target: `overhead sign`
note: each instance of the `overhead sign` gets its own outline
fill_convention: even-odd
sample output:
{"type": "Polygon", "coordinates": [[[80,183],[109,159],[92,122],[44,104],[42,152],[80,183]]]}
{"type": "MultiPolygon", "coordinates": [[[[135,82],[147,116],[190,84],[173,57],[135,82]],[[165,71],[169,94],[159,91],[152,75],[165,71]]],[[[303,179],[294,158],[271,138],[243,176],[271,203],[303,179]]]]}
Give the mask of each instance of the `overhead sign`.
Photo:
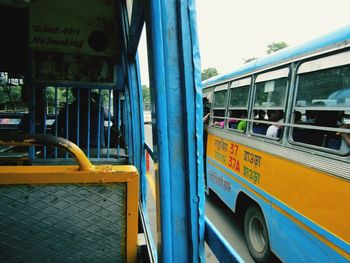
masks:
{"type": "Polygon", "coordinates": [[[118,34],[116,24],[116,18],[114,1],[110,0],[30,0],[29,33],[29,45],[33,50],[33,79],[37,82],[66,82],[70,83],[75,82],[102,83],[115,83],[115,63],[117,54],[120,49],[118,43],[118,34]]]}
{"type": "Polygon", "coordinates": [[[30,47],[36,50],[48,50],[67,53],[67,52],[78,53],[82,53],[94,55],[107,55],[116,54],[119,50],[118,46],[114,7],[114,1],[110,0],[37,0],[30,1],[29,36],[29,43],[30,47]]]}

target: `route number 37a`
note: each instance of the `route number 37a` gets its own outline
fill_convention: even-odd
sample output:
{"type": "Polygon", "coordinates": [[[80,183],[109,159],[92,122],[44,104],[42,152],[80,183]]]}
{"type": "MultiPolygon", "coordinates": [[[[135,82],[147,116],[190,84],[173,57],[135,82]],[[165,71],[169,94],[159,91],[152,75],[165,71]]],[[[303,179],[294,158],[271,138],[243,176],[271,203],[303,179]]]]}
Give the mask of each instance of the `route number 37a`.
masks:
{"type": "Polygon", "coordinates": [[[240,172],[240,163],[238,157],[237,159],[237,154],[239,146],[237,144],[231,143],[230,144],[230,153],[228,159],[228,166],[233,170],[237,172],[240,172]]]}

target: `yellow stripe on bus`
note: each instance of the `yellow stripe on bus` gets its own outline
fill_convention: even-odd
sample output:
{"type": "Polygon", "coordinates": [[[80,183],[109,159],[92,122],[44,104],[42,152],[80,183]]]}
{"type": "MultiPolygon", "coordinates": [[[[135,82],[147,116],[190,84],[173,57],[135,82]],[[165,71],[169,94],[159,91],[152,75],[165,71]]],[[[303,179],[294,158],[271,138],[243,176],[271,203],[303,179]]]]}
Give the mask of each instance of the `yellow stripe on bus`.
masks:
{"type": "Polygon", "coordinates": [[[237,178],[226,171],[221,167],[214,163],[213,161],[209,160],[208,161],[209,163],[214,166],[222,172],[226,174],[228,176],[233,180],[235,181],[244,187],[248,189],[249,189],[249,191],[253,193],[263,200],[263,201],[268,202],[270,201],[267,199],[262,195],[249,186],[249,185],[238,179],[237,178]]]}
{"type": "MultiPolygon", "coordinates": [[[[248,147],[238,143],[209,134],[207,148],[207,156],[223,167],[219,169],[228,175],[230,170],[239,177],[234,180],[256,194],[260,198],[264,198],[247,185],[251,184],[255,186],[259,189],[311,221],[326,231],[348,244],[350,243],[350,230],[347,218],[350,218],[350,182],[344,179],[336,177],[306,166],[291,161],[285,158],[274,155],[248,147]]],[[[343,251],[342,256],[345,252],[348,259],[350,254],[343,251]]]]}
{"type": "MultiPolygon", "coordinates": [[[[350,259],[350,254],[335,245],[313,230],[291,215],[280,207],[275,204],[272,204],[272,207],[287,217],[314,236],[337,252],[343,256],[347,259],[350,259]]],[[[247,189],[263,200],[268,203],[270,203],[270,201],[263,196],[248,185],[238,179],[210,160],[207,161],[217,169],[224,173],[239,184],[247,189]]]]}
{"type": "Polygon", "coordinates": [[[151,173],[146,173],[148,183],[150,187],[152,195],[154,199],[155,201],[156,199],[156,195],[155,182],[151,173]]]}

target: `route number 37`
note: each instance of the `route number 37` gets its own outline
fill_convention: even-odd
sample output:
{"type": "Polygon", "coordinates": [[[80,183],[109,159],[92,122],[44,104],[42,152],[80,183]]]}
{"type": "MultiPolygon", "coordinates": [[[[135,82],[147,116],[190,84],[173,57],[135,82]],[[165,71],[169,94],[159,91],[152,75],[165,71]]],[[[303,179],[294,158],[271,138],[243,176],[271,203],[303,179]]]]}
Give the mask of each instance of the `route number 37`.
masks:
{"type": "Polygon", "coordinates": [[[238,157],[237,159],[237,154],[239,147],[237,144],[231,143],[230,144],[230,150],[228,160],[228,166],[233,170],[237,172],[240,172],[240,163],[238,157]]]}

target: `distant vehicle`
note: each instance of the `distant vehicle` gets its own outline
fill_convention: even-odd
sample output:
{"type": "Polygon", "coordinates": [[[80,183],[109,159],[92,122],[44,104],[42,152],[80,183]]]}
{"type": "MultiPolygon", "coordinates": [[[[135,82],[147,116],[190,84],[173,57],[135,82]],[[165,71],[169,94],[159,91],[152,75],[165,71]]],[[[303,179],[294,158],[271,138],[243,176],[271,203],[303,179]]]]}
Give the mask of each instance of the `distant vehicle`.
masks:
{"type": "Polygon", "coordinates": [[[350,258],[350,172],[349,146],[343,136],[350,136],[348,131],[339,128],[348,122],[350,110],[350,26],[298,47],[285,49],[265,58],[256,60],[226,75],[216,76],[203,82],[203,100],[207,100],[209,95],[213,92],[213,100],[211,104],[211,117],[208,130],[206,173],[207,188],[215,193],[235,212],[241,215],[248,249],[256,262],[268,262],[272,251],[284,262],[349,262],[350,258]]]}

